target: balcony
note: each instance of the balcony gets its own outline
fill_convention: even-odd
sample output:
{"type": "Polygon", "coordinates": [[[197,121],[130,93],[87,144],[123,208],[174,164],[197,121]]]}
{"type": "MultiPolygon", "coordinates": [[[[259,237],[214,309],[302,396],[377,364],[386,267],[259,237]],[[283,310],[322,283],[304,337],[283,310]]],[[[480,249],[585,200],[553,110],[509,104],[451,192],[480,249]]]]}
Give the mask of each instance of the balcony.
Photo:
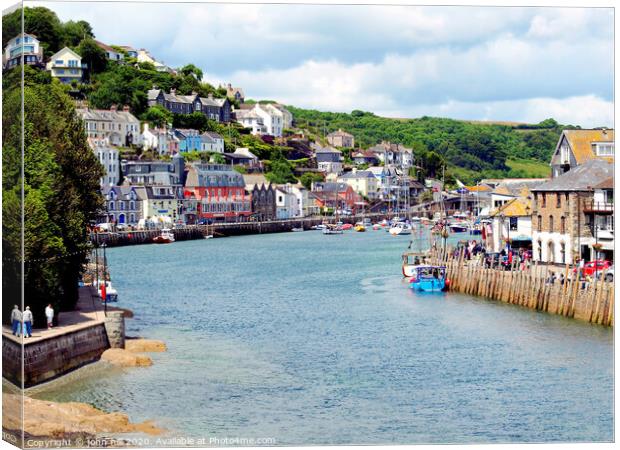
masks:
{"type": "Polygon", "coordinates": [[[607,214],[612,214],[613,216],[614,210],[614,204],[609,202],[605,202],[585,201],[583,204],[582,209],[584,213],[607,214]]]}

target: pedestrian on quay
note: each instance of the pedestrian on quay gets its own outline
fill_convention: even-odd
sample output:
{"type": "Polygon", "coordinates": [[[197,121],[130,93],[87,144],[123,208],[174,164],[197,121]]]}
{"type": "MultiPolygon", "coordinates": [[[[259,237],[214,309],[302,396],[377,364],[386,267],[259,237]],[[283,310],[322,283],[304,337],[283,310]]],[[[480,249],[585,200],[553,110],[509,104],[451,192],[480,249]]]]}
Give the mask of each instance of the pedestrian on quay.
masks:
{"type": "Polygon", "coordinates": [[[564,285],[565,279],[564,274],[562,273],[560,273],[559,277],[559,281],[560,285],[564,285]]]}
{"type": "Polygon", "coordinates": [[[23,323],[24,331],[23,333],[24,337],[32,337],[32,329],[33,315],[31,311],[29,306],[26,306],[26,308],[23,314],[23,323]]]}
{"type": "Polygon", "coordinates": [[[45,314],[47,321],[47,326],[48,330],[52,328],[53,326],[54,310],[51,304],[47,304],[49,305],[45,308],[45,314]]]}
{"type": "Polygon", "coordinates": [[[12,330],[12,334],[16,336],[19,336],[21,332],[21,328],[22,314],[17,305],[14,305],[11,315],[12,330]]]}

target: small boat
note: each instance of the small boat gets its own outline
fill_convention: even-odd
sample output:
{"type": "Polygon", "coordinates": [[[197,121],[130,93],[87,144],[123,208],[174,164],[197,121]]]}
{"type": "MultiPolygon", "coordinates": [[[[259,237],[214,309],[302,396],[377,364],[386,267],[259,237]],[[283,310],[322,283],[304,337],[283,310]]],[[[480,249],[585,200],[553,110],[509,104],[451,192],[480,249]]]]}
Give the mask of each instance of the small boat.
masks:
{"type": "Polygon", "coordinates": [[[372,227],[372,229],[376,231],[381,229],[381,225],[379,224],[374,224],[372,227]]]}
{"type": "Polygon", "coordinates": [[[448,226],[452,232],[457,233],[467,232],[469,227],[464,223],[452,223],[454,224],[449,224],[448,226]]]}
{"type": "Polygon", "coordinates": [[[417,267],[418,267],[425,262],[426,256],[423,252],[407,252],[402,255],[402,273],[404,277],[412,277],[416,271],[417,267]]]}
{"type": "Polygon", "coordinates": [[[174,235],[172,231],[170,229],[164,228],[163,230],[162,228],[160,235],[159,235],[154,238],[153,237],[153,242],[159,244],[171,243],[175,241],[174,235]]]}
{"type": "Polygon", "coordinates": [[[353,225],[348,223],[346,224],[341,225],[342,230],[348,230],[354,227],[353,226],[353,225]]]}
{"type": "Polygon", "coordinates": [[[359,223],[357,224],[356,224],[354,228],[356,232],[364,232],[366,231],[366,227],[363,224],[359,223]]]}
{"type": "Polygon", "coordinates": [[[303,232],[304,230],[304,228],[302,227],[295,227],[290,230],[293,232],[303,232]]]}
{"type": "Polygon", "coordinates": [[[402,223],[398,223],[393,226],[388,230],[390,234],[394,236],[403,235],[411,235],[411,231],[412,229],[410,224],[404,223],[400,222],[402,223]]]}
{"type": "Polygon", "coordinates": [[[380,227],[387,227],[389,224],[387,220],[388,219],[383,219],[383,220],[379,222],[380,227]]]}
{"type": "Polygon", "coordinates": [[[326,224],[320,224],[311,227],[312,230],[323,230],[328,227],[327,226],[326,224]]]}
{"type": "Polygon", "coordinates": [[[322,230],[324,235],[328,235],[343,234],[343,230],[341,226],[337,225],[329,224],[327,227],[322,230]]]}
{"type": "Polygon", "coordinates": [[[411,290],[426,292],[439,292],[447,290],[449,283],[446,279],[446,266],[424,265],[420,265],[412,268],[412,275],[409,281],[411,290]]]}
{"type": "Polygon", "coordinates": [[[204,239],[211,239],[215,236],[212,235],[204,235],[204,239]]]}
{"type": "Polygon", "coordinates": [[[104,281],[100,279],[97,284],[98,286],[98,293],[103,302],[109,303],[110,302],[118,302],[118,294],[115,288],[113,288],[110,281],[105,281],[105,288],[103,287],[104,281]],[[105,299],[102,297],[105,293],[105,299]]]}

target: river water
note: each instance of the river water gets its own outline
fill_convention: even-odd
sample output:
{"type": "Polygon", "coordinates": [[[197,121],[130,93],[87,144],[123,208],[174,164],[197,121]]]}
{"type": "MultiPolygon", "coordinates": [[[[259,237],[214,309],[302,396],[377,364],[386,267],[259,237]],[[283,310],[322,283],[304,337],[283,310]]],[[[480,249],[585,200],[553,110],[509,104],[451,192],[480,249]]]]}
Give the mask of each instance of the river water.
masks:
{"type": "Polygon", "coordinates": [[[613,341],[611,329],[459,294],[417,294],[410,291],[400,275],[400,255],[407,247],[408,237],[393,237],[381,231],[328,236],[313,232],[261,235],[117,248],[108,250],[110,272],[122,306],[135,311],[135,318],[127,321],[128,334],[165,340],[169,351],[153,355],[153,367],[97,372],[66,384],[53,386],[37,396],[54,400],[87,402],[108,411],[124,411],[134,421],[153,419],[173,437],[275,439],[276,444],[472,443],[487,442],[611,441],[613,437],[613,341]]]}

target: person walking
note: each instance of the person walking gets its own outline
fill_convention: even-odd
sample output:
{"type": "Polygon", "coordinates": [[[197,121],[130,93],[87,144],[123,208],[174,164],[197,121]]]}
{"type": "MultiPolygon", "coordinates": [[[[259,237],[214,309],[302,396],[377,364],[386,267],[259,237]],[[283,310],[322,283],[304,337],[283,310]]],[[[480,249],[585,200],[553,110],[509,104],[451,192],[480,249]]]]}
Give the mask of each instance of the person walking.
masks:
{"type": "Polygon", "coordinates": [[[48,330],[52,328],[53,326],[54,310],[51,304],[47,304],[49,305],[45,308],[45,314],[47,321],[47,326],[48,330]]]}
{"type": "Polygon", "coordinates": [[[32,329],[33,315],[31,311],[29,306],[27,306],[23,314],[23,317],[24,337],[32,337],[32,329]]]}
{"type": "Polygon", "coordinates": [[[20,335],[21,329],[22,314],[17,305],[14,305],[14,307],[11,314],[12,332],[13,335],[18,336],[20,335]]]}

